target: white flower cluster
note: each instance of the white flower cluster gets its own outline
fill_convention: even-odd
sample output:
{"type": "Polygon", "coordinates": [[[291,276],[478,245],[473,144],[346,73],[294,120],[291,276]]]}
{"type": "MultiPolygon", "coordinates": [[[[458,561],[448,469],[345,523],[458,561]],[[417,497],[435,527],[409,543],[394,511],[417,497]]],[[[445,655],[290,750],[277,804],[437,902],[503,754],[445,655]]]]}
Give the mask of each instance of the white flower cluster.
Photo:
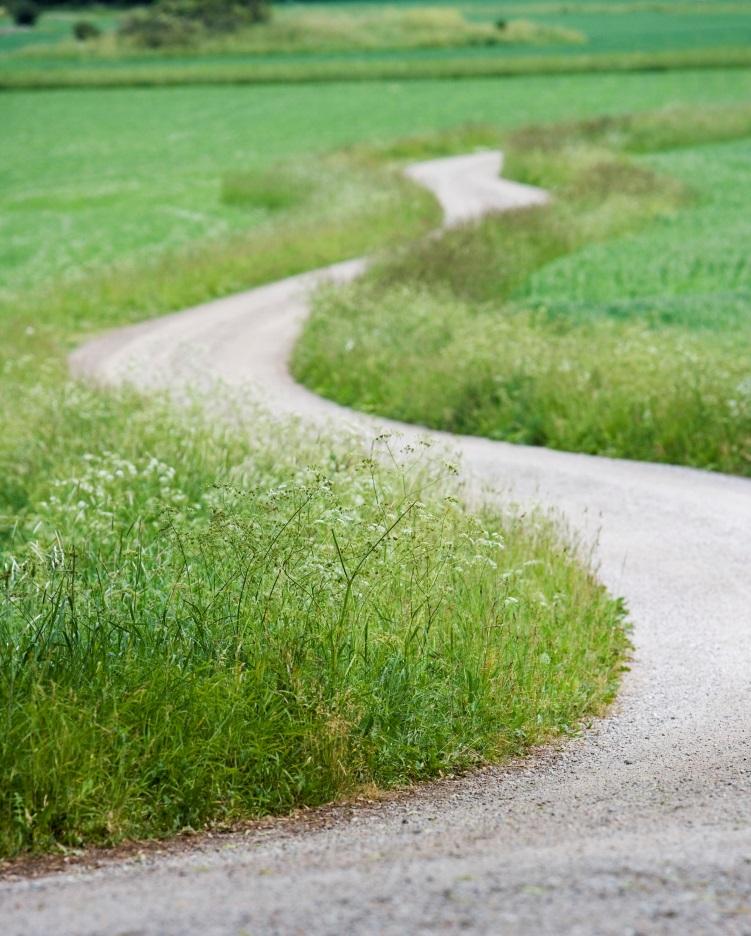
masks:
{"type": "Polygon", "coordinates": [[[189,499],[176,482],[176,469],[153,456],[134,462],[108,451],[98,454],[85,453],[76,464],[75,474],[52,481],[50,495],[39,504],[37,513],[41,525],[51,531],[62,531],[65,535],[86,536],[95,532],[100,536],[113,526],[115,518],[151,523],[157,523],[167,509],[180,510],[187,506],[189,499]]]}

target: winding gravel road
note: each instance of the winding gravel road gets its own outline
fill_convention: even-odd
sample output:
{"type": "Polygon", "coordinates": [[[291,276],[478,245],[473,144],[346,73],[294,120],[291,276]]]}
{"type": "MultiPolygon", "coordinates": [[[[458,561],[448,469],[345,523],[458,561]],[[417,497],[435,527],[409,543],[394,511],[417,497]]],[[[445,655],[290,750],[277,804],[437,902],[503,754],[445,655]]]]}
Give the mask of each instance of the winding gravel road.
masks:
{"type": "MultiPolygon", "coordinates": [[[[751,482],[675,467],[609,460],[398,427],[407,439],[429,435],[459,453],[469,485],[556,508],[589,537],[599,532],[597,555],[603,580],[630,603],[637,655],[615,711],[562,749],[463,778],[428,785],[405,797],[366,809],[341,809],[301,829],[293,822],[203,845],[186,853],[0,885],[0,928],[6,936],[108,934],[410,933],[464,930],[487,933],[751,933],[751,482]]],[[[352,261],[105,336],[83,347],[72,357],[75,371],[106,382],[133,381],[143,387],[209,386],[218,378],[239,390],[250,382],[262,388],[273,413],[298,413],[307,423],[349,423],[372,435],[388,422],[357,415],[320,399],[291,381],[286,364],[312,288],[323,279],[349,280],[364,267],[352,261]]],[[[409,172],[439,196],[451,223],[472,215],[541,200],[545,193],[498,179],[500,155],[490,153],[418,165],[409,172]]]]}

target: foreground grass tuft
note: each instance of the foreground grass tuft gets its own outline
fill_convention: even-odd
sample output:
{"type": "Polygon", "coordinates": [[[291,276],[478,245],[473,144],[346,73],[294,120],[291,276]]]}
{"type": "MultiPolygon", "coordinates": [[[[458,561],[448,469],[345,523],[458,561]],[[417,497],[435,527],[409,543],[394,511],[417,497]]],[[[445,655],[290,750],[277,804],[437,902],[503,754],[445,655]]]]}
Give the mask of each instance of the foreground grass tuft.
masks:
{"type": "Polygon", "coordinates": [[[14,517],[2,529],[0,801],[0,854],[172,833],[329,801],[372,783],[388,787],[482,763],[574,729],[579,718],[601,709],[613,696],[625,649],[622,610],[542,519],[468,515],[444,482],[432,481],[413,456],[401,467],[397,441],[382,441],[383,450],[364,457],[351,442],[302,441],[282,451],[275,442],[280,428],[254,415],[252,434],[210,431],[198,416],[175,416],[156,402],[101,396],[75,385],[34,393],[7,460],[14,468],[0,490],[2,502],[15,501],[14,517]]]}

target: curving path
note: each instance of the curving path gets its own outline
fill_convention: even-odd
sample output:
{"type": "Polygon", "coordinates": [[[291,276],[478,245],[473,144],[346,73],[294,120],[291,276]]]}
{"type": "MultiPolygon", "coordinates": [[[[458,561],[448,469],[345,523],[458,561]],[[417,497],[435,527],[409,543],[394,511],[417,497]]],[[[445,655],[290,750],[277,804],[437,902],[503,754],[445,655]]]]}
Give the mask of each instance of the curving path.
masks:
{"type": "MultiPolygon", "coordinates": [[[[459,452],[470,485],[503,490],[520,500],[552,505],[588,535],[599,532],[597,552],[602,577],[612,590],[627,597],[635,627],[636,658],[614,713],[562,749],[456,780],[427,785],[409,796],[357,811],[342,808],[304,825],[281,822],[247,836],[231,836],[180,855],[0,885],[0,917],[5,936],[39,933],[76,934],[404,933],[469,931],[492,933],[751,933],[751,482],[685,469],[534,449],[399,426],[407,438],[430,435],[459,452]]],[[[371,435],[387,422],[348,412],[294,384],[285,366],[312,287],[325,278],[350,279],[364,267],[355,260],[105,336],[75,352],[75,371],[108,382],[131,380],[143,387],[210,387],[217,378],[240,389],[250,380],[261,387],[274,414],[296,413],[309,423],[346,422],[371,435]]],[[[545,194],[498,179],[499,153],[413,166],[410,174],[437,193],[451,223],[479,213],[540,200],[545,194]]]]}

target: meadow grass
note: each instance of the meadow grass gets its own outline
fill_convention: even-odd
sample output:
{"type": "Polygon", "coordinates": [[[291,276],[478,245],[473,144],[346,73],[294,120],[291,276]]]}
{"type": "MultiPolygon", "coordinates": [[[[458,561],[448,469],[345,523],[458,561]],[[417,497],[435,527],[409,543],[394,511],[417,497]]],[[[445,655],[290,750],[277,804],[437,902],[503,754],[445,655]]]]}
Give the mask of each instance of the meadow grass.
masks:
{"type": "Polygon", "coordinates": [[[713,48],[570,54],[491,55],[481,48],[475,55],[449,50],[450,54],[416,55],[395,57],[374,55],[340,59],[329,57],[311,60],[273,61],[250,61],[241,53],[234,62],[229,54],[190,55],[180,59],[166,56],[110,59],[31,58],[0,61],[0,91],[78,88],[128,88],[209,85],[258,85],[300,83],[442,80],[614,73],[730,69],[747,70],[751,64],[751,53],[746,45],[728,45],[713,48]]]}
{"type": "MultiPolygon", "coordinates": [[[[749,264],[742,247],[748,237],[748,211],[738,173],[750,154],[748,139],[711,146],[710,141],[748,136],[750,111],[746,106],[709,112],[683,110],[525,130],[505,136],[509,170],[516,176],[551,188],[556,197],[550,206],[492,217],[419,242],[384,259],[358,285],[322,294],[295,355],[294,372],[311,387],[341,402],[413,422],[512,441],[614,456],[677,463],[751,475],[751,373],[748,368],[749,320],[749,264]],[[662,150],[636,161],[625,153],[662,150]]],[[[399,155],[439,146],[434,135],[400,144],[399,155]]],[[[467,136],[491,138],[492,130],[469,128],[467,136]]],[[[461,134],[452,134],[445,147],[459,146],[461,134]]]]}
{"type": "MultiPolygon", "coordinates": [[[[118,266],[141,269],[192,245],[190,263],[175,259],[170,288],[157,290],[168,304],[158,307],[144,289],[121,320],[131,320],[143,301],[142,315],[179,308],[200,299],[196,285],[180,295],[178,266],[190,281],[196,253],[209,249],[216,264],[223,245],[239,259],[236,236],[281,220],[280,214],[261,207],[229,205],[222,198],[223,183],[230,174],[264,173],[280,164],[286,176],[293,160],[321,186],[343,183],[336,200],[342,212],[363,210],[372,198],[378,204],[381,178],[370,182],[370,169],[355,173],[323,158],[329,151],[360,142],[374,148],[374,160],[396,158],[394,140],[420,133],[429,156],[431,133],[469,122],[507,129],[529,121],[573,119],[656,108],[675,101],[701,106],[740,100],[751,96],[751,72],[728,71],[695,72],[615,75],[448,82],[370,83],[344,85],[23,92],[0,95],[3,160],[0,193],[0,300],[5,295],[13,308],[21,302],[34,320],[54,320],[56,296],[69,279],[118,266]]],[[[226,282],[227,290],[253,284],[256,258],[247,254],[245,283],[239,275],[226,282]]],[[[103,321],[116,323],[115,303],[103,296],[99,304],[103,321]]],[[[221,278],[210,278],[203,297],[209,298],[222,288],[221,278]]],[[[483,146],[498,140],[498,132],[475,141],[483,146]]],[[[82,286],[77,292],[82,299],[99,288],[82,286]]],[[[476,144],[459,133],[456,141],[476,144]]],[[[128,275],[136,288],[141,275],[128,275]]]]}
{"type": "MultiPolygon", "coordinates": [[[[1,695],[0,852],[6,855],[172,833],[325,802],[372,785],[387,787],[485,762],[570,730],[612,698],[626,651],[622,606],[603,593],[583,556],[542,518],[466,512],[445,470],[395,450],[391,465],[348,440],[309,439],[299,425],[278,426],[252,410],[210,428],[201,412],[175,412],[163,401],[100,393],[66,380],[64,351],[83,335],[418,235],[437,222],[437,206],[387,165],[424,148],[451,150],[471,138],[492,139],[497,127],[421,136],[396,145],[399,134],[455,124],[463,117],[517,125],[523,115],[549,119],[559,114],[564,91],[571,118],[663,100],[732,100],[745,92],[743,75],[715,72],[542,82],[349,86],[13,95],[1,100],[6,120],[6,255],[0,355],[0,417],[1,695]],[[323,157],[324,150],[365,140],[341,154],[323,157]],[[270,164],[280,168],[265,196],[270,164]]],[[[632,179],[649,182],[647,203],[683,201],[690,186],[662,185],[666,170],[651,159],[632,179]]],[[[431,286],[424,335],[431,341],[438,318],[431,286]]],[[[478,313],[443,285],[447,304],[478,313]]]]}
{"type": "Polygon", "coordinates": [[[44,383],[25,359],[12,359],[4,367],[5,386],[15,370],[26,387],[23,410],[4,417],[0,503],[13,507],[0,532],[2,579],[0,602],[0,855],[167,834],[323,803],[374,785],[385,788],[472,766],[570,731],[584,715],[602,710],[614,692],[626,647],[621,604],[607,596],[581,559],[542,518],[468,514],[437,470],[400,453],[398,441],[381,441],[391,461],[346,439],[329,442],[251,412],[227,429],[210,429],[200,414],[177,414],[159,401],[101,394],[77,384],[44,383]],[[295,440],[280,447],[279,432],[295,440]]]}

